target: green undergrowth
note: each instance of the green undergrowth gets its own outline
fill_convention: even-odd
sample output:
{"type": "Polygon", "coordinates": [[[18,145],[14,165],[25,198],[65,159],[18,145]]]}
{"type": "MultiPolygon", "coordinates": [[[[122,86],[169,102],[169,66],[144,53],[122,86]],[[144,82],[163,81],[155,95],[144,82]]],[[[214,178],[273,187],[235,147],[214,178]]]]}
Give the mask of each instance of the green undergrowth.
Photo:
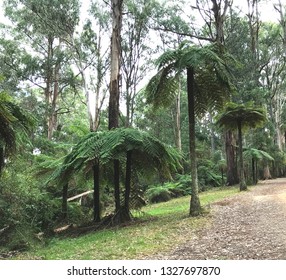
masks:
{"type": "MultiPolygon", "coordinates": [[[[123,227],[103,230],[86,234],[75,238],[53,238],[48,241],[47,245],[40,247],[36,247],[24,254],[18,255],[17,259],[48,259],[52,260],[67,259],[85,260],[94,259],[100,260],[127,259],[138,259],[147,258],[159,252],[164,252],[170,250],[174,247],[186,242],[192,238],[194,231],[206,225],[211,218],[209,214],[194,218],[188,216],[190,196],[175,199],[163,203],[153,204],[143,208],[141,212],[134,212],[135,222],[123,227]]],[[[239,193],[237,188],[223,188],[221,189],[214,189],[200,194],[201,205],[205,207],[211,203],[239,193]]]]}

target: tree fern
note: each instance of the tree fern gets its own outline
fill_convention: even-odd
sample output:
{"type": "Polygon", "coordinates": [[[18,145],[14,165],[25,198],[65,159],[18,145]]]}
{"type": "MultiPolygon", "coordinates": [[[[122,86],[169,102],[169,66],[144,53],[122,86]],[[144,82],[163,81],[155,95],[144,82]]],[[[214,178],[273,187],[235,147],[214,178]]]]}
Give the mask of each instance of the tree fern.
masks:
{"type": "Polygon", "coordinates": [[[243,128],[252,128],[257,127],[264,124],[266,120],[266,114],[265,110],[261,108],[257,108],[252,104],[238,104],[230,102],[231,103],[227,103],[224,109],[224,112],[220,114],[217,118],[217,123],[221,126],[231,129],[236,129],[237,127],[238,122],[241,122],[243,128]]]}
{"type": "Polygon", "coordinates": [[[242,135],[242,130],[250,127],[253,128],[262,125],[266,120],[266,114],[263,108],[257,108],[251,104],[246,105],[242,104],[228,103],[226,106],[225,111],[217,117],[217,124],[226,128],[238,131],[239,153],[240,178],[240,190],[246,190],[247,188],[245,180],[243,158],[242,135]]]}
{"type": "MultiPolygon", "coordinates": [[[[127,163],[126,159],[128,152],[132,151],[132,156],[129,160],[129,164],[133,164],[131,170],[135,171],[144,170],[152,173],[159,172],[163,175],[171,177],[171,173],[180,167],[180,163],[181,155],[174,149],[165,145],[157,139],[144,132],[130,128],[120,128],[102,132],[92,132],[82,138],[79,142],[65,158],[62,164],[51,176],[49,181],[57,181],[59,186],[65,186],[72,177],[75,174],[81,170],[85,170],[89,174],[93,169],[96,162],[101,168],[111,166],[114,159],[118,159],[127,171],[127,163]]],[[[132,182],[125,182],[130,187],[132,182]]]]}
{"type": "Polygon", "coordinates": [[[265,159],[270,161],[274,161],[274,158],[268,153],[262,150],[257,149],[253,148],[247,148],[243,153],[243,154],[246,158],[250,159],[254,158],[256,160],[260,160],[265,159]]]}
{"type": "Polygon", "coordinates": [[[17,141],[23,139],[28,140],[27,134],[28,130],[34,125],[34,118],[27,112],[15,104],[12,100],[6,93],[0,92],[0,173],[4,166],[5,158],[12,154],[16,151],[17,141]]]}
{"type": "Polygon", "coordinates": [[[203,115],[209,110],[216,110],[221,109],[224,103],[228,98],[233,88],[231,84],[231,75],[226,60],[230,60],[216,44],[200,47],[192,45],[185,41],[175,50],[166,52],[159,57],[157,61],[158,69],[158,73],[152,77],[145,90],[147,99],[147,103],[152,103],[155,108],[162,106],[169,106],[176,95],[179,83],[178,80],[181,75],[187,73],[188,112],[189,120],[189,136],[190,148],[192,181],[193,187],[190,208],[190,215],[198,215],[200,212],[200,205],[198,193],[195,140],[195,114],[199,116],[203,115]]]}

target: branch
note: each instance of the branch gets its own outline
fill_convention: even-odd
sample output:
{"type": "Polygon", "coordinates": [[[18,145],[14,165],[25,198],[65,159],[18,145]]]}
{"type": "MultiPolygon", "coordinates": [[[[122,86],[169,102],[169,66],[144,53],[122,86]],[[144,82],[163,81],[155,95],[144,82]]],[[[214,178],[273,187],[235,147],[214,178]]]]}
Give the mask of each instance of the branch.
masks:
{"type": "Polygon", "coordinates": [[[57,115],[70,113],[71,112],[70,109],[64,108],[60,108],[56,110],[57,115]],[[66,111],[61,111],[64,110],[66,111]]]}
{"type": "Polygon", "coordinates": [[[270,57],[267,62],[266,62],[262,65],[261,66],[259,69],[259,73],[261,73],[265,66],[266,67],[270,62],[270,57]]]}
{"type": "Polygon", "coordinates": [[[181,32],[172,30],[167,28],[157,27],[153,27],[153,30],[157,31],[161,31],[168,32],[179,35],[186,36],[193,38],[200,39],[198,40],[203,40],[211,42],[212,42],[216,41],[214,39],[202,36],[196,35],[189,33],[181,32]]]}
{"type": "MultiPolygon", "coordinates": [[[[21,78],[24,79],[28,80],[29,81],[34,85],[44,90],[47,88],[43,86],[42,86],[39,84],[35,82],[30,78],[27,76],[21,74],[21,78]]],[[[16,67],[13,65],[7,62],[5,58],[4,61],[4,63],[8,66],[15,71],[17,71],[16,67]]]]}

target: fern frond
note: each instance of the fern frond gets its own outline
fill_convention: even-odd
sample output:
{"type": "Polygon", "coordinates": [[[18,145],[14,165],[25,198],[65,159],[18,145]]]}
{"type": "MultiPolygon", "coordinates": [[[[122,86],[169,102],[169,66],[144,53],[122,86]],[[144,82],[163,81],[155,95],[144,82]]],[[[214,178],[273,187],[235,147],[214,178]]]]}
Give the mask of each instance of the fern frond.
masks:
{"type": "Polygon", "coordinates": [[[177,170],[180,166],[180,162],[181,156],[174,148],[168,147],[157,139],[151,136],[146,132],[130,128],[119,128],[104,132],[97,132],[90,133],[81,139],[79,142],[65,158],[61,166],[55,170],[53,174],[50,176],[49,181],[57,181],[59,185],[62,185],[69,181],[73,175],[83,169],[87,172],[91,169],[95,160],[99,163],[101,167],[106,166],[110,166],[112,161],[117,158],[121,162],[125,162],[127,150],[128,151],[132,150],[132,152],[135,169],[145,169],[151,172],[159,172],[167,176],[171,176],[171,172],[177,170]]]}
{"type": "Polygon", "coordinates": [[[223,113],[218,116],[217,119],[217,124],[221,126],[223,126],[230,129],[236,129],[237,127],[238,122],[240,122],[243,128],[252,128],[257,127],[265,123],[266,119],[266,114],[265,110],[261,108],[257,108],[249,104],[245,105],[244,104],[228,103],[225,108],[223,113]]]}

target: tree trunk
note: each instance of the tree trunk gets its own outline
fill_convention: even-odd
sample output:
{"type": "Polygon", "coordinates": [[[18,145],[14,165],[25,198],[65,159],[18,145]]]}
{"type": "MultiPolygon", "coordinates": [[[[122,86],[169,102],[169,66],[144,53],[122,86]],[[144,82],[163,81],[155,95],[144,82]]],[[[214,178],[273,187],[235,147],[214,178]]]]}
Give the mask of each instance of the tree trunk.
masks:
{"type": "Polygon", "coordinates": [[[50,108],[48,126],[48,139],[51,140],[53,136],[54,132],[57,128],[58,118],[57,111],[57,107],[59,92],[59,80],[60,68],[60,64],[61,63],[57,62],[54,68],[53,75],[53,90],[50,97],[51,101],[50,108]]]}
{"type": "Polygon", "coordinates": [[[259,175],[258,170],[258,162],[256,159],[255,163],[256,177],[256,181],[258,182],[259,175]]]}
{"type": "Polygon", "coordinates": [[[176,133],[175,138],[176,146],[180,152],[181,150],[182,152],[181,134],[181,107],[180,109],[181,103],[181,83],[179,80],[179,88],[178,93],[176,97],[176,118],[175,125],[176,123],[175,130],[176,133]]]}
{"type": "Polygon", "coordinates": [[[282,33],[281,35],[281,39],[282,37],[283,43],[284,55],[286,55],[286,26],[285,11],[282,5],[281,0],[279,0],[278,3],[279,4],[274,4],[276,11],[278,11],[280,18],[279,22],[282,28],[283,35],[282,33]]]}
{"type": "Polygon", "coordinates": [[[252,172],[253,184],[256,185],[257,184],[257,180],[256,173],[257,175],[256,168],[256,164],[255,163],[256,161],[253,157],[252,160],[252,172]]]}
{"type": "Polygon", "coordinates": [[[63,186],[62,199],[62,215],[63,219],[67,219],[67,213],[68,205],[67,207],[68,191],[68,184],[66,184],[63,186]]]}
{"type": "Polygon", "coordinates": [[[95,98],[94,117],[92,126],[93,130],[93,131],[97,131],[99,127],[100,123],[100,114],[105,97],[104,95],[100,101],[100,92],[103,79],[104,75],[103,68],[104,68],[103,64],[103,60],[101,54],[101,47],[102,49],[101,39],[102,35],[101,34],[101,26],[99,26],[98,35],[97,33],[98,37],[97,46],[98,44],[96,56],[97,58],[97,65],[96,70],[97,74],[95,92],[95,98]]]}
{"type": "Polygon", "coordinates": [[[232,2],[228,0],[224,0],[224,5],[222,5],[222,1],[220,0],[218,4],[218,1],[216,0],[211,0],[211,1],[213,5],[212,10],[214,17],[215,26],[216,32],[216,36],[215,41],[220,44],[223,45],[224,45],[224,24],[227,10],[231,3],[232,2]]]}
{"type": "MultiPolygon", "coordinates": [[[[4,147],[1,147],[0,145],[0,177],[1,177],[3,169],[5,165],[5,152],[4,147]]],[[[0,193],[2,189],[3,188],[0,188],[0,193]]]]}
{"type": "Polygon", "coordinates": [[[229,130],[225,134],[225,148],[226,152],[227,170],[227,180],[226,185],[232,186],[233,185],[238,184],[239,180],[238,179],[237,167],[235,154],[235,140],[233,134],[233,132],[229,130]]]}
{"type": "Polygon", "coordinates": [[[247,186],[246,184],[244,170],[243,157],[243,153],[242,136],[242,126],[241,122],[238,122],[238,134],[239,152],[239,164],[240,184],[240,191],[244,191],[247,190],[247,186]]]}
{"type": "Polygon", "coordinates": [[[94,210],[94,220],[95,222],[99,222],[101,221],[100,204],[100,189],[99,172],[99,165],[98,161],[95,161],[94,164],[93,168],[94,190],[94,206],[93,204],[94,210]]]}
{"type": "Polygon", "coordinates": [[[252,164],[253,180],[253,184],[255,184],[255,186],[258,182],[258,160],[254,158],[252,158],[252,164]]]}
{"type": "Polygon", "coordinates": [[[48,139],[50,140],[51,138],[51,120],[50,122],[51,116],[50,118],[51,114],[52,111],[50,107],[52,92],[52,83],[53,75],[52,70],[53,50],[53,42],[54,40],[52,36],[49,36],[48,39],[47,61],[47,66],[45,76],[46,74],[45,81],[46,85],[45,86],[45,123],[45,131],[48,139]]]}
{"type": "Polygon", "coordinates": [[[213,124],[213,119],[211,113],[209,113],[209,123],[210,129],[211,145],[211,152],[213,156],[214,154],[216,149],[215,140],[215,134],[213,124]]]}
{"type": "Polygon", "coordinates": [[[187,68],[187,83],[188,103],[188,107],[189,129],[189,145],[191,164],[192,187],[191,199],[190,204],[190,216],[198,216],[201,212],[201,207],[198,192],[199,191],[197,173],[196,153],[195,130],[195,109],[194,86],[194,72],[193,68],[187,68]]]}
{"type": "Polygon", "coordinates": [[[258,57],[257,58],[258,48],[258,34],[259,30],[258,5],[257,0],[247,0],[248,4],[248,12],[247,16],[248,18],[248,22],[250,33],[250,40],[251,51],[253,55],[254,61],[255,62],[257,61],[258,57]]]}
{"type": "MultiPolygon", "coordinates": [[[[111,0],[112,12],[112,26],[111,49],[111,63],[110,86],[109,111],[109,129],[118,128],[119,126],[119,104],[120,88],[119,84],[120,80],[120,72],[121,50],[121,40],[120,36],[122,23],[122,6],[123,0],[111,0]]],[[[116,213],[120,213],[120,182],[119,169],[120,165],[118,160],[114,160],[114,179],[115,209],[116,213]]]]}
{"type": "Polygon", "coordinates": [[[264,166],[263,175],[263,179],[266,180],[271,179],[272,178],[269,167],[268,163],[264,166]]]}
{"type": "Polygon", "coordinates": [[[127,77],[126,88],[126,113],[125,126],[126,128],[130,127],[131,111],[131,104],[130,99],[131,99],[129,91],[130,87],[128,84],[129,83],[129,79],[127,77]]]}
{"type": "MultiPolygon", "coordinates": [[[[126,168],[125,188],[125,196],[124,209],[126,213],[126,215],[130,215],[130,207],[129,202],[130,202],[131,184],[132,166],[132,151],[128,151],[127,153],[126,168]]],[[[131,221],[131,218],[130,219],[131,221]]]]}
{"type": "Polygon", "coordinates": [[[121,39],[120,37],[122,21],[122,4],[123,0],[111,0],[112,8],[112,17],[113,21],[112,26],[111,49],[111,65],[110,88],[109,111],[109,129],[116,128],[119,126],[119,104],[120,88],[119,84],[120,80],[120,72],[121,50],[121,39]]]}
{"type": "Polygon", "coordinates": [[[114,160],[114,189],[115,207],[115,211],[116,213],[120,212],[121,207],[120,196],[120,165],[119,160],[114,160]]]}

